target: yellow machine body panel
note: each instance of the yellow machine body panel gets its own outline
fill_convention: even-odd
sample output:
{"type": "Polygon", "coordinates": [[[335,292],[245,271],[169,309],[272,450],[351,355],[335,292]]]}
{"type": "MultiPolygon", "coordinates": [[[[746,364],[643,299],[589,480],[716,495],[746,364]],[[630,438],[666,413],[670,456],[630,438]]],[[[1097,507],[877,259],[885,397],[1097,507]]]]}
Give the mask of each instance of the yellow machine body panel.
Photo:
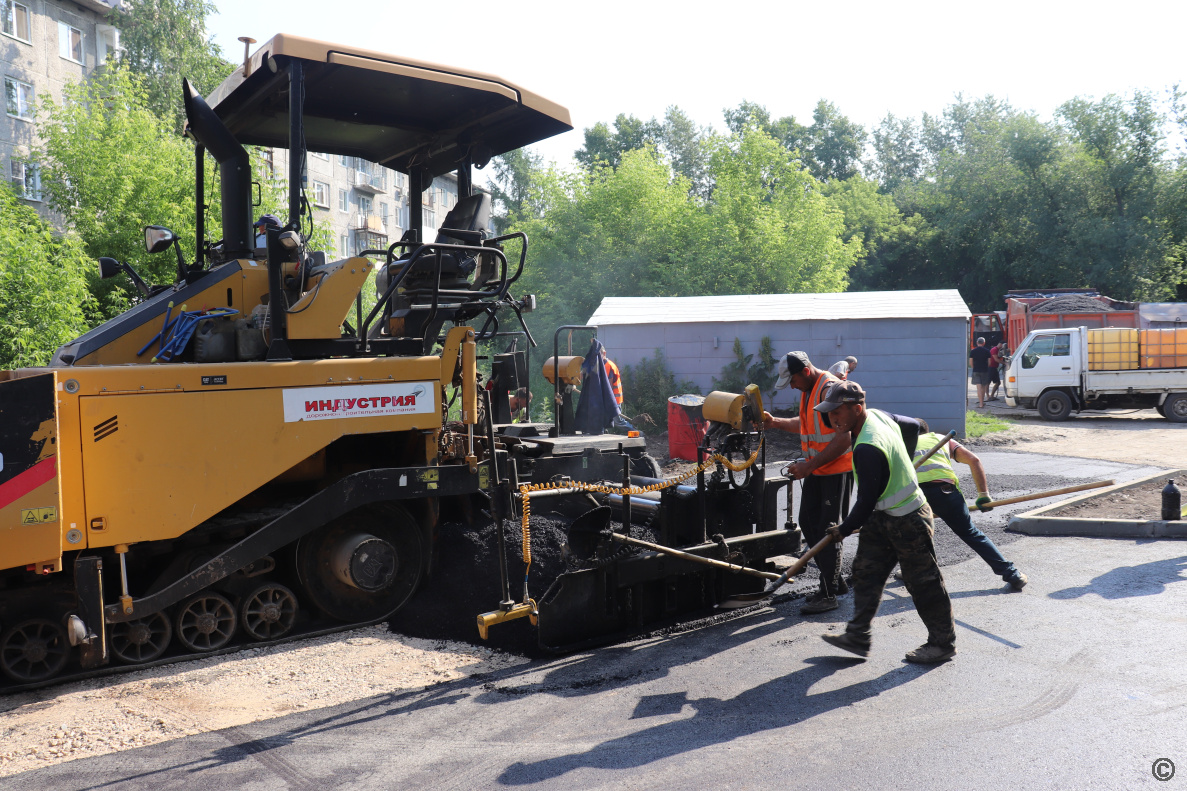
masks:
{"type": "Polygon", "coordinates": [[[324,270],[314,276],[316,280],[298,302],[291,307],[288,316],[288,337],[294,339],[313,339],[340,337],[342,323],[350,309],[354,306],[356,297],[371,271],[373,265],[366,258],[353,257],[328,264],[324,270]]]}
{"type": "Polygon", "coordinates": [[[163,539],[178,536],[292,468],[295,461],[309,457],[343,435],[434,428],[441,422],[434,380],[387,382],[211,392],[166,392],[87,397],[80,400],[81,424],[96,427],[83,438],[87,522],[93,546],[163,539]]]}
{"type": "MultiPolygon", "coordinates": [[[[205,286],[195,293],[175,297],[173,312],[181,311],[183,302],[187,311],[226,307],[234,308],[247,317],[268,293],[267,268],[263,261],[242,260],[225,264],[218,272],[199,282],[196,287],[205,286]]],[[[74,366],[118,365],[136,363],[149,364],[160,344],[153,344],[142,354],[137,355],[164,327],[164,314],[146,315],[144,321],[135,327],[131,321],[109,340],[73,362],[74,366]]]]}
{"type": "Polygon", "coordinates": [[[451,379],[457,363],[456,340],[451,361],[440,357],[336,359],[261,363],[131,365],[22,371],[20,380],[0,381],[0,411],[7,401],[31,403],[26,382],[42,380],[56,442],[44,444],[60,450],[54,461],[55,477],[0,509],[0,530],[18,530],[21,510],[55,507],[54,521],[5,537],[5,569],[60,557],[62,548],[77,549],[176,537],[317,453],[344,435],[412,431],[433,433],[441,427],[441,379],[451,379]]]}

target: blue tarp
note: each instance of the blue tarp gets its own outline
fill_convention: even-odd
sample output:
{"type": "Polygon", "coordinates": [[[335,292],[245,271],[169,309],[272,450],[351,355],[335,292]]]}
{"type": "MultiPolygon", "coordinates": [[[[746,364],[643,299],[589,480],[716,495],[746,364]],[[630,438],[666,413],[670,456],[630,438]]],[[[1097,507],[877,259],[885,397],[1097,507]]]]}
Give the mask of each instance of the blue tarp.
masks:
{"type": "Polygon", "coordinates": [[[574,424],[576,430],[584,434],[601,434],[621,412],[615,398],[612,387],[606,372],[602,356],[603,346],[595,337],[582,365],[582,377],[581,396],[576,409],[574,424]]]}

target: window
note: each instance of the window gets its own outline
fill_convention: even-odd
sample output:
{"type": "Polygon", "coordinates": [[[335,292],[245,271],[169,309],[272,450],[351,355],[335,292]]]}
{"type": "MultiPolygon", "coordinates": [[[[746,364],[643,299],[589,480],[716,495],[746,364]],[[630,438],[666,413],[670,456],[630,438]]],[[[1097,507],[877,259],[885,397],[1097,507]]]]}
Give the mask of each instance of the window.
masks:
{"type": "Polygon", "coordinates": [[[116,57],[120,49],[120,31],[113,26],[105,24],[97,24],[95,29],[98,60],[99,65],[105,64],[109,56],[116,57]]]}
{"type": "Polygon", "coordinates": [[[338,207],[340,211],[345,212],[349,210],[349,199],[347,191],[344,189],[338,189],[338,207]]]}
{"type": "Polygon", "coordinates": [[[6,35],[31,44],[29,9],[25,5],[9,0],[0,0],[0,29],[6,35]]]}
{"type": "Polygon", "coordinates": [[[11,163],[11,182],[16,193],[21,197],[27,200],[34,201],[42,201],[39,167],[35,164],[26,163],[13,159],[11,163]]]}
{"type": "Polygon", "coordinates": [[[309,152],[309,156],[326,161],[329,161],[329,155],[325,153],[309,152]]]}
{"type": "Polygon", "coordinates": [[[1050,356],[1070,356],[1070,335],[1066,334],[1040,336],[1035,338],[1022,356],[1022,368],[1031,369],[1036,366],[1040,358],[1050,356]]]}
{"type": "Polygon", "coordinates": [[[339,155],[339,164],[344,167],[351,167],[351,157],[344,155],[339,155]]]}
{"type": "Polygon", "coordinates": [[[6,106],[8,115],[27,120],[33,120],[34,91],[33,86],[10,77],[5,77],[6,106]]]}
{"type": "Polygon", "coordinates": [[[385,202],[380,202],[380,218],[385,228],[387,227],[389,219],[389,205],[385,202]]]}
{"type": "Polygon", "coordinates": [[[370,215],[371,213],[373,204],[372,199],[368,197],[360,196],[358,200],[359,209],[359,213],[365,215],[370,215]]]}
{"type": "Polygon", "coordinates": [[[349,256],[349,238],[347,234],[340,234],[339,253],[342,256],[349,256]]]}
{"type": "Polygon", "coordinates": [[[317,206],[324,208],[329,208],[329,184],[317,181],[313,181],[313,203],[317,206]]]}
{"type": "Polygon", "coordinates": [[[82,32],[64,22],[59,22],[59,51],[60,57],[79,63],[83,63],[83,39],[82,32]]]}

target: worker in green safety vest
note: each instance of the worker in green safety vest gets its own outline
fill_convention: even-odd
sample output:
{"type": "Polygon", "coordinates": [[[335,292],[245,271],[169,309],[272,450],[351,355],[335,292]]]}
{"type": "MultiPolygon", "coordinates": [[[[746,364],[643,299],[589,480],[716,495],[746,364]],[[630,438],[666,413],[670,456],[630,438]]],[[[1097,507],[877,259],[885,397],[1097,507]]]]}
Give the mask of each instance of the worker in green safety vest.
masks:
{"type": "Polygon", "coordinates": [[[854,435],[852,456],[857,495],[853,508],[841,524],[827,529],[837,542],[861,528],[861,536],[853,566],[852,585],[855,613],[842,635],[825,634],[824,641],[863,657],[869,654],[872,623],[880,604],[885,584],[897,562],[902,571],[904,582],[928,631],[928,642],[905,655],[908,662],[933,663],[949,660],[955,653],[955,630],[951,603],[935,554],[933,514],[920,487],[903,435],[906,430],[918,434],[923,426],[910,418],[898,418],[880,410],[865,408],[865,393],[856,382],[844,381],[833,386],[814,409],[826,415],[834,430],[854,435]]]}
{"type": "MultiPolygon", "coordinates": [[[[1027,583],[1027,577],[1005,558],[992,541],[972,523],[968,507],[959,486],[959,478],[952,465],[953,460],[969,466],[977,492],[976,507],[980,510],[993,510],[982,506],[990,501],[986,474],[980,458],[955,440],[950,440],[916,470],[920,486],[935,516],[940,518],[1006,582],[1015,590],[1021,590],[1027,583]]],[[[918,438],[915,458],[922,456],[946,438],[938,433],[927,433],[918,438]]]]}

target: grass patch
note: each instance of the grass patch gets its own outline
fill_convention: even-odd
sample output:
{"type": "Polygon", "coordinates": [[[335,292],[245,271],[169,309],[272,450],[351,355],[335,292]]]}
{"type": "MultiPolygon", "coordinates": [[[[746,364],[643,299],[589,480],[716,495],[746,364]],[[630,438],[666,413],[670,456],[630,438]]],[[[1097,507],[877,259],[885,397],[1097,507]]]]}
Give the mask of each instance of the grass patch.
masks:
{"type": "Polygon", "coordinates": [[[966,438],[971,439],[980,437],[986,434],[1003,431],[1012,427],[1013,423],[1007,420],[969,410],[966,414],[966,438]]]}

